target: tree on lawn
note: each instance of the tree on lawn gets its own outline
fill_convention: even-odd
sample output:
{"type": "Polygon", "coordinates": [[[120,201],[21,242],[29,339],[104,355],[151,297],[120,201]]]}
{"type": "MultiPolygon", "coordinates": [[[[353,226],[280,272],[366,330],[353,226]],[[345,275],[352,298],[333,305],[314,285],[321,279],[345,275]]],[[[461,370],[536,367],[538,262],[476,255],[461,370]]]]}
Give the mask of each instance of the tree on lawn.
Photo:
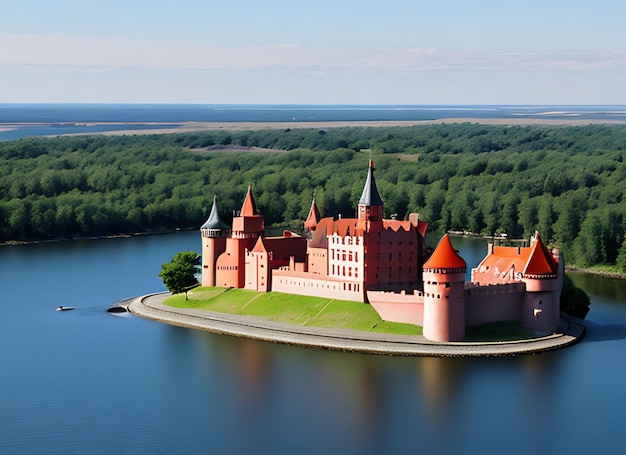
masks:
{"type": "Polygon", "coordinates": [[[175,254],[173,258],[169,263],[163,264],[159,276],[169,291],[173,294],[184,292],[186,300],[188,299],[187,292],[190,289],[197,286],[198,282],[195,275],[196,267],[199,263],[200,259],[200,254],[190,251],[184,251],[175,254]]]}

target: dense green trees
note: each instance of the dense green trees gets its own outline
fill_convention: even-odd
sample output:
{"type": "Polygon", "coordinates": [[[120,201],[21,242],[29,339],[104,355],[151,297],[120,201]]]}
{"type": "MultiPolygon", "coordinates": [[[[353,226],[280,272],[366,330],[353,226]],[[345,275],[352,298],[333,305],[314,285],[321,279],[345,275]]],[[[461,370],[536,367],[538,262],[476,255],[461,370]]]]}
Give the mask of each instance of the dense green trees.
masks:
{"type": "Polygon", "coordinates": [[[374,159],[378,185],[385,204],[386,216],[396,213],[400,219],[415,211],[430,224],[430,231],[467,230],[488,235],[505,232],[511,237],[527,236],[538,229],[547,242],[564,250],[569,263],[584,265],[606,263],[626,267],[625,220],[626,165],[622,162],[626,143],[626,126],[598,125],[574,127],[457,125],[439,125],[398,128],[334,128],[323,131],[310,129],[211,132],[141,136],[32,138],[0,143],[0,240],[21,240],[195,228],[207,217],[213,195],[217,195],[223,219],[229,222],[233,210],[239,210],[247,185],[252,184],[259,208],[270,225],[305,219],[314,191],[323,215],[354,215],[366,173],[367,159],[374,159]],[[238,146],[277,149],[276,153],[232,151],[238,146]]]}

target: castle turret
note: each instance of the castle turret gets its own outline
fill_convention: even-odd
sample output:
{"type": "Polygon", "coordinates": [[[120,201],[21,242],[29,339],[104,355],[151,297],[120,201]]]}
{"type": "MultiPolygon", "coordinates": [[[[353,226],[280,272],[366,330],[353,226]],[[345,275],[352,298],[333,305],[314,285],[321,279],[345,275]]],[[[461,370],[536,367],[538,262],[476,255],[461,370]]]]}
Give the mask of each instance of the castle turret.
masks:
{"type": "Polygon", "coordinates": [[[464,287],[466,268],[466,263],[455,251],[447,233],[440,241],[434,252],[424,265],[423,271],[424,287],[424,306],[423,333],[425,337],[431,340],[444,342],[459,341],[465,336],[465,308],[464,287]]]}
{"type": "Polygon", "coordinates": [[[378,191],[373,173],[374,169],[373,161],[370,159],[369,164],[368,173],[364,189],[358,204],[358,220],[377,221],[382,221],[383,217],[383,202],[378,191]]]}
{"type": "Polygon", "coordinates": [[[216,283],[218,286],[239,288],[245,287],[245,261],[246,251],[252,249],[255,245],[259,237],[263,235],[264,229],[264,219],[262,215],[258,214],[256,205],[250,185],[238,216],[233,217],[232,236],[226,240],[226,250],[218,259],[216,265],[216,283]]]}
{"type": "Polygon", "coordinates": [[[202,248],[202,274],[201,282],[202,286],[216,286],[216,264],[217,258],[226,250],[226,239],[230,233],[230,227],[220,219],[217,207],[216,197],[214,197],[210,214],[206,222],[201,226],[202,248]]]}
{"type": "Polygon", "coordinates": [[[253,241],[249,242],[249,248],[252,248],[256,242],[256,240],[264,231],[264,221],[263,216],[258,214],[256,204],[249,185],[239,216],[233,217],[233,237],[241,239],[253,239],[253,241]]]}
{"type": "Polygon", "coordinates": [[[531,241],[531,249],[529,257],[522,274],[521,280],[526,284],[526,293],[523,301],[521,313],[521,325],[534,330],[549,333],[556,331],[560,318],[560,297],[563,280],[563,262],[561,258],[555,258],[542,241],[538,231],[531,241]]]}
{"type": "Polygon", "coordinates": [[[315,231],[319,222],[321,218],[320,213],[315,201],[315,197],[314,195],[312,202],[310,210],[306,220],[305,219],[304,228],[305,232],[310,238],[310,233],[315,231]]]}
{"type": "Polygon", "coordinates": [[[369,163],[367,178],[361,197],[358,204],[358,222],[357,227],[361,231],[364,238],[364,277],[365,287],[372,286],[377,286],[379,283],[379,271],[377,265],[380,252],[380,236],[383,229],[383,202],[377,188],[374,176],[374,166],[371,159],[369,163]]]}

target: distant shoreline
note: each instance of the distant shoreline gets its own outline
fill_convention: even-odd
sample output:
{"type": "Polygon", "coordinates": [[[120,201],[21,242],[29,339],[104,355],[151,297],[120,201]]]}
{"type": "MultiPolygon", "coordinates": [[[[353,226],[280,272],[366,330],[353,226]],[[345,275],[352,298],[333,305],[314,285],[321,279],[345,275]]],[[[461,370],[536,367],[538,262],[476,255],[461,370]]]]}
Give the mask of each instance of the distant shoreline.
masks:
{"type": "Polygon", "coordinates": [[[626,120],[585,119],[513,118],[483,118],[461,117],[459,118],[445,118],[430,120],[395,120],[333,121],[326,121],[304,122],[300,121],[278,122],[201,122],[197,121],[183,122],[36,122],[22,122],[0,123],[0,132],[4,132],[34,126],[42,127],[60,125],[91,126],[128,126],[137,125],[138,129],[118,129],[110,131],[100,131],[49,135],[44,137],[98,135],[110,136],[166,134],[211,131],[229,131],[291,129],[322,129],[348,127],[408,127],[438,124],[453,124],[468,123],[490,125],[517,126],[579,126],[603,124],[626,125],[626,120]],[[151,128],[139,128],[148,124],[151,128]]]}

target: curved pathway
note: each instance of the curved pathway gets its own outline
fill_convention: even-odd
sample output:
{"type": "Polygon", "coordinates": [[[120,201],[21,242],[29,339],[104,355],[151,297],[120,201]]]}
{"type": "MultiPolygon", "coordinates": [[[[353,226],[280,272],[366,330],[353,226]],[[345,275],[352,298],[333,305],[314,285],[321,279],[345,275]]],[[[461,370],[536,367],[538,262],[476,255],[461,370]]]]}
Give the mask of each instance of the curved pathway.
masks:
{"type": "Polygon", "coordinates": [[[509,342],[459,342],[443,343],[431,341],[422,336],[415,336],[384,334],[343,329],[308,327],[274,322],[249,316],[242,316],[213,312],[205,310],[179,309],[164,305],[164,300],[171,294],[161,293],[133,298],[117,303],[136,315],[173,325],[208,331],[216,333],[303,346],[357,352],[392,355],[434,356],[445,357],[476,356],[499,356],[538,353],[563,348],[577,343],[585,334],[585,328],[582,323],[562,318],[561,325],[563,329],[561,333],[539,338],[509,342]]]}

